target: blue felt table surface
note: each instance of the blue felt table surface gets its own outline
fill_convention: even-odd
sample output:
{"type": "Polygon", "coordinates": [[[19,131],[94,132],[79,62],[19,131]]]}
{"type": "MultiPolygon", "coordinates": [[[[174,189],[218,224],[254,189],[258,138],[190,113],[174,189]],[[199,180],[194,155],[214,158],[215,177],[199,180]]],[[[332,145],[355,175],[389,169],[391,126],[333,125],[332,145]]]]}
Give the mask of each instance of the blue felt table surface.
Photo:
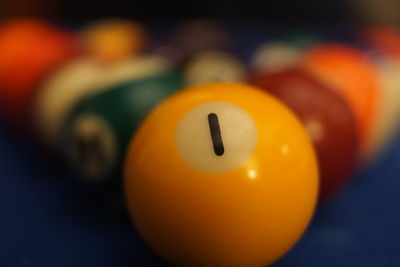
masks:
{"type": "MultiPolygon", "coordinates": [[[[74,267],[165,266],[166,264],[147,248],[136,232],[126,216],[114,216],[110,213],[96,207],[87,192],[59,168],[49,161],[45,160],[32,145],[10,134],[1,126],[0,129],[0,266],[13,267],[27,266],[38,267],[74,267]]],[[[330,201],[319,207],[313,222],[303,238],[291,252],[273,266],[400,266],[400,137],[398,142],[394,142],[390,149],[378,163],[357,175],[351,184],[330,201]]]]}

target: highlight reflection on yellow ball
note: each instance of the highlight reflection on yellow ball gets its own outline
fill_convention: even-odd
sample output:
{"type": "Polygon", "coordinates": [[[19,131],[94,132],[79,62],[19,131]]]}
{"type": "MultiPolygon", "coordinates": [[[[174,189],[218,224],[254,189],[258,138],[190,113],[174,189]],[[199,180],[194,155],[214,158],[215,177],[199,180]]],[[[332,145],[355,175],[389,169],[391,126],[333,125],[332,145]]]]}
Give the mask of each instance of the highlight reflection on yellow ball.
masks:
{"type": "Polygon", "coordinates": [[[312,216],[318,193],[318,173],[316,159],[309,139],[301,124],[288,109],[274,98],[249,86],[236,84],[216,83],[197,86],[184,90],[165,101],[152,112],[140,127],[129,147],[125,164],[125,191],[129,209],[138,230],[153,249],[175,264],[186,266],[262,266],[273,262],[289,250],[302,235],[312,216]]]}

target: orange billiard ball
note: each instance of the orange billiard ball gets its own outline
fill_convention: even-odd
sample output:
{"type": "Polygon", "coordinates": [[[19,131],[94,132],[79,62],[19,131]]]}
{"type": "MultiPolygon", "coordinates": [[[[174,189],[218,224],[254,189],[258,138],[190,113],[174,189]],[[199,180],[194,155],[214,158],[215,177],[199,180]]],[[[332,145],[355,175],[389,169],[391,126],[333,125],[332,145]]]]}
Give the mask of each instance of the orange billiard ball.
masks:
{"type": "Polygon", "coordinates": [[[0,97],[2,100],[2,114],[13,126],[21,126],[26,124],[26,119],[29,112],[30,101],[41,80],[49,72],[56,66],[63,62],[74,54],[74,41],[70,34],[47,23],[42,21],[30,19],[21,19],[7,22],[0,27],[0,97]]]}
{"type": "Polygon", "coordinates": [[[314,151],[305,129],[292,112],[275,98],[250,86],[230,83],[216,83],[195,86],[184,90],[161,103],[145,120],[132,140],[125,159],[124,184],[128,208],[138,230],[151,247],[167,260],[180,266],[263,266],[273,262],[287,252],[301,236],[310,221],[316,203],[318,190],[318,170],[314,151]]]}
{"type": "Polygon", "coordinates": [[[335,44],[324,44],[315,46],[305,53],[302,59],[302,67],[319,79],[331,88],[336,90],[345,100],[354,114],[360,139],[361,158],[366,159],[370,145],[373,136],[372,132],[376,123],[378,107],[378,102],[381,91],[378,71],[374,65],[361,51],[345,45],[335,44]]]}

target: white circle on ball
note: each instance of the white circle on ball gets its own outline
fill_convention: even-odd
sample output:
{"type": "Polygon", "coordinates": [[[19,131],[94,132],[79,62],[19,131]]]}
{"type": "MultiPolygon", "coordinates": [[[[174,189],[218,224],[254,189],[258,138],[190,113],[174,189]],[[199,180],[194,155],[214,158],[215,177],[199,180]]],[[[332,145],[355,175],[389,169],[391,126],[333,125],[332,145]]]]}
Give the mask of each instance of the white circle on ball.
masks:
{"type": "Polygon", "coordinates": [[[227,102],[209,102],[199,105],[188,111],[182,118],[177,126],[175,138],[177,150],[182,160],[195,170],[211,174],[219,174],[226,173],[242,166],[250,158],[253,153],[257,143],[257,128],[252,118],[245,110],[238,106],[227,102]]]}

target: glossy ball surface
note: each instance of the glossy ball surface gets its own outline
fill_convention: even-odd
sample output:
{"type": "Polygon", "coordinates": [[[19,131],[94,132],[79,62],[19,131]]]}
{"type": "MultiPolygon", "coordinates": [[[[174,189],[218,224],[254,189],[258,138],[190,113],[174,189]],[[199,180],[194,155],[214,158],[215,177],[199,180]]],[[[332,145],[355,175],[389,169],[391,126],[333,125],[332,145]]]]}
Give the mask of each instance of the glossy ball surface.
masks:
{"type": "Polygon", "coordinates": [[[357,161],[358,143],[358,139],[356,125],[353,114],[344,99],[335,92],[303,71],[296,69],[290,69],[283,72],[259,74],[252,77],[251,83],[261,88],[277,97],[287,105],[302,121],[314,145],[318,157],[320,172],[320,196],[324,199],[328,197],[345,184],[350,178],[357,161]]]}
{"type": "Polygon", "coordinates": [[[304,128],[291,111],[274,98],[250,86],[237,84],[216,83],[187,88],[163,102],[146,118],[131,142],[125,161],[124,186],[129,210],[138,230],[151,247],[169,261],[182,266],[263,266],[276,260],[288,251],[302,235],[312,216],[317,197],[318,185],[318,168],[312,145],[304,128]]]}
{"type": "Polygon", "coordinates": [[[69,167],[80,179],[90,184],[101,185],[120,184],[122,163],[129,142],[133,133],[149,112],[162,100],[183,87],[183,82],[177,74],[169,72],[120,84],[109,89],[87,97],[76,104],[63,126],[59,145],[69,167]]]}
{"type": "Polygon", "coordinates": [[[365,157],[372,138],[372,130],[375,126],[379,100],[381,92],[381,88],[379,82],[379,75],[377,70],[373,63],[360,51],[345,45],[333,44],[325,44],[313,47],[303,56],[302,67],[307,71],[326,84],[326,85],[340,93],[346,101],[354,114],[356,121],[360,139],[361,148],[361,157],[365,157]]]}
{"type": "Polygon", "coordinates": [[[87,96],[110,89],[119,84],[149,76],[165,71],[167,67],[164,61],[156,57],[148,56],[140,56],[142,57],[131,58],[107,64],[103,64],[93,59],[87,58],[79,59],[69,62],[47,77],[43,82],[40,89],[34,99],[32,113],[34,125],[37,135],[43,144],[50,148],[54,148],[61,128],[67,116],[72,109],[79,101],[87,96]]]}

